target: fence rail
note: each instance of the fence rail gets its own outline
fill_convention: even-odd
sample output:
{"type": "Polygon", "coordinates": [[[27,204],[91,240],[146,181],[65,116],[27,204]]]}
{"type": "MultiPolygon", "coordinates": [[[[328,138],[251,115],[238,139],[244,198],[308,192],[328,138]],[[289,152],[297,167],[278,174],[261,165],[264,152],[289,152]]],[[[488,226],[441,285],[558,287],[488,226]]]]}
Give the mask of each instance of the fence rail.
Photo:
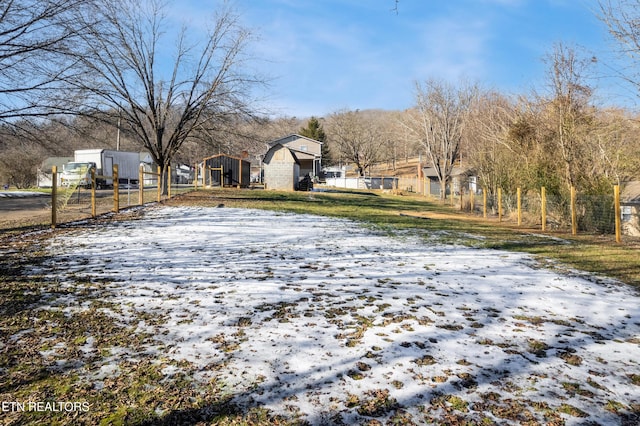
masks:
{"type": "MultiPolygon", "coordinates": [[[[72,185],[63,189],[59,188],[57,184],[57,176],[58,172],[56,167],[52,166],[51,219],[51,227],[55,228],[59,221],[59,216],[63,214],[72,220],[89,217],[96,218],[98,214],[113,212],[117,213],[123,208],[143,205],[150,202],[162,202],[162,185],[145,185],[145,176],[153,176],[156,182],[160,183],[162,174],[159,167],[156,172],[145,171],[141,165],[138,182],[124,184],[118,177],[118,164],[113,166],[111,176],[96,175],[93,169],[91,173],[91,185],[89,189],[85,189],[77,185],[72,185]],[[113,181],[113,188],[97,190],[96,179],[109,179],[113,181]]],[[[174,194],[185,190],[191,190],[192,186],[179,186],[169,182],[167,186],[167,194],[163,199],[169,199],[174,194]]],[[[171,176],[170,168],[167,176],[171,176]]]]}
{"type": "MultiPolygon", "coordinates": [[[[620,201],[620,188],[617,184],[612,189],[610,194],[590,195],[573,188],[568,196],[550,194],[543,186],[537,190],[524,191],[518,187],[515,191],[508,192],[499,187],[495,193],[491,193],[484,188],[463,189],[456,194],[450,195],[444,202],[459,206],[460,209],[486,218],[495,217],[500,222],[513,222],[520,226],[537,227],[542,231],[561,231],[575,234],[585,232],[590,233],[613,234],[617,242],[621,242],[622,234],[640,236],[640,205],[628,205],[620,201]]],[[[156,182],[162,182],[161,170],[150,172],[140,168],[137,190],[138,194],[136,203],[132,202],[131,185],[121,188],[117,172],[117,165],[114,165],[112,176],[96,176],[92,173],[92,187],[85,193],[81,187],[69,188],[60,192],[57,187],[57,169],[53,168],[51,214],[51,226],[55,227],[58,222],[58,212],[73,208],[90,209],[90,216],[96,218],[99,203],[102,213],[109,211],[107,199],[113,199],[111,211],[118,212],[123,205],[127,206],[142,205],[148,202],[162,200],[161,184],[145,188],[145,176],[153,176],[156,182]],[[113,179],[114,187],[110,198],[102,189],[100,204],[96,192],[96,178],[113,179]]],[[[398,178],[376,177],[354,181],[351,185],[356,188],[379,189],[389,189],[426,194],[430,192],[428,180],[415,178],[398,178]]],[[[327,181],[327,185],[349,187],[351,180],[338,178],[335,183],[327,181]]],[[[179,187],[169,182],[166,198],[171,198],[172,194],[179,187]]],[[[193,184],[197,187],[197,176],[193,184]]]]}
{"type": "Polygon", "coordinates": [[[623,204],[620,198],[620,185],[614,185],[611,190],[611,194],[605,194],[593,195],[580,193],[576,188],[572,188],[569,195],[565,197],[558,195],[550,195],[543,186],[537,191],[524,192],[518,187],[514,193],[507,193],[499,187],[495,194],[490,194],[484,188],[477,194],[467,192],[460,195],[459,209],[477,214],[482,213],[485,218],[491,215],[497,218],[499,222],[513,222],[520,226],[538,227],[543,231],[553,230],[569,232],[574,235],[581,233],[595,233],[615,235],[616,241],[620,242],[624,231],[629,234],[635,234],[633,222],[635,216],[636,222],[639,215],[637,206],[634,213],[632,206],[624,210],[627,214],[623,216],[623,204]],[[480,203],[476,201],[479,197],[483,197],[480,203]]]}
{"type": "MultiPolygon", "coordinates": [[[[609,194],[590,195],[582,193],[576,188],[572,188],[569,195],[564,196],[550,193],[544,187],[531,191],[525,191],[519,188],[509,193],[500,187],[494,193],[489,193],[486,188],[456,189],[457,193],[448,195],[443,202],[477,215],[481,215],[486,218],[494,217],[500,222],[511,222],[520,226],[537,227],[542,231],[555,231],[570,232],[574,235],[580,233],[595,233],[615,235],[616,241],[620,242],[623,235],[640,236],[640,205],[625,204],[620,198],[620,186],[614,185],[609,194]]],[[[411,192],[433,198],[431,184],[428,179],[399,177],[396,181],[396,188],[401,191],[411,192]]]]}

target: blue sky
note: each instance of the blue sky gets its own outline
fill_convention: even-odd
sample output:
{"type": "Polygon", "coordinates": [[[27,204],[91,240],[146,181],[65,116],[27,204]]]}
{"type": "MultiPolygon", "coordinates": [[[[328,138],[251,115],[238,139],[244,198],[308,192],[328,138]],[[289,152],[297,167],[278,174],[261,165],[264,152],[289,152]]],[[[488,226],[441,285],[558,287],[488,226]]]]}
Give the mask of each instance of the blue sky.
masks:
{"type": "MultiPolygon", "coordinates": [[[[543,90],[546,69],[542,59],[559,42],[584,49],[584,54],[597,56],[599,67],[608,62],[611,51],[617,46],[611,41],[604,25],[596,17],[598,0],[399,0],[397,14],[394,0],[236,0],[235,4],[245,23],[253,29],[259,40],[253,45],[261,69],[272,77],[268,103],[277,114],[298,117],[321,116],[343,109],[379,109],[400,110],[413,106],[413,83],[431,78],[443,79],[455,83],[465,79],[508,94],[529,93],[532,89],[543,90]]],[[[598,93],[604,103],[612,104],[623,91],[614,81],[599,79],[592,84],[601,86],[598,93]]]]}

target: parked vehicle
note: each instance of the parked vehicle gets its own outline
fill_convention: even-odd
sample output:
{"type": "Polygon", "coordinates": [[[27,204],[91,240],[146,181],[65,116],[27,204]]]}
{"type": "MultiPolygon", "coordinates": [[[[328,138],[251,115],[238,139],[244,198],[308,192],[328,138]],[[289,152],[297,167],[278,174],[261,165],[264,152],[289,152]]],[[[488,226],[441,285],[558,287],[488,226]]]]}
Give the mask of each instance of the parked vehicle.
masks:
{"type": "Polygon", "coordinates": [[[95,162],[74,162],[76,161],[64,164],[60,180],[61,186],[72,186],[76,185],[82,187],[91,187],[91,170],[96,168],[95,162]]]}
{"type": "Polygon", "coordinates": [[[102,149],[85,149],[74,151],[74,161],[64,165],[61,177],[61,184],[64,186],[71,186],[76,185],[91,188],[91,169],[95,169],[96,179],[96,185],[98,188],[113,187],[112,173],[113,165],[118,165],[118,179],[119,183],[127,183],[138,184],[139,176],[140,155],[136,152],[131,152],[102,149]]]}

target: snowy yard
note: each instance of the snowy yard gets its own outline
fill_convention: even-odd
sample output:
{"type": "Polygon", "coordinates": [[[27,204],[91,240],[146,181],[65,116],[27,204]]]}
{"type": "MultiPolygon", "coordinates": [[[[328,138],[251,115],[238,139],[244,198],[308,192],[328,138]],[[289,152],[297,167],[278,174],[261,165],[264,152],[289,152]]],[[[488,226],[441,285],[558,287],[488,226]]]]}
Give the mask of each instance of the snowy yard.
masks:
{"type": "MultiPolygon", "coordinates": [[[[640,298],[634,290],[614,282],[564,274],[543,268],[527,255],[440,244],[428,235],[401,233],[389,236],[348,221],[322,217],[227,208],[165,207],[149,210],[141,219],[65,233],[53,239],[50,258],[41,270],[70,290],[50,308],[72,313],[88,309],[87,298],[78,294],[83,286],[97,299],[110,303],[100,310],[145,337],[137,348],[115,346],[96,358],[95,336],[88,336],[75,362],[81,375],[97,393],[124,370],[124,364],[149,358],[162,368],[163,380],[178,375],[184,366],[192,383],[217,384],[241,407],[263,407],[291,419],[299,418],[312,424],[365,423],[370,420],[421,423],[461,419],[486,423],[615,424],[637,420],[640,409],[640,298]]],[[[54,346],[41,354],[59,365],[71,361],[54,346]]],[[[159,417],[169,413],[160,403],[154,410],[159,417]]]]}

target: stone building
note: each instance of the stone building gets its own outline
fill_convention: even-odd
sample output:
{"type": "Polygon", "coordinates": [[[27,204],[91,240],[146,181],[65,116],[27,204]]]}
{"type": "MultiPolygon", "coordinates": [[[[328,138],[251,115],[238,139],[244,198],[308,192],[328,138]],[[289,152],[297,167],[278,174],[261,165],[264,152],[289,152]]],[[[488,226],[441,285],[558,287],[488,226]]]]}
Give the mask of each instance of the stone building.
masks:
{"type": "Polygon", "coordinates": [[[322,166],[322,142],[303,136],[296,134],[291,135],[278,139],[269,143],[269,146],[272,147],[279,144],[288,148],[297,158],[300,168],[299,178],[309,176],[312,178],[317,178],[321,172],[322,166]]]}
{"type": "Polygon", "coordinates": [[[297,190],[300,178],[300,163],[294,151],[280,143],[275,143],[266,153],[263,161],[264,173],[264,183],[266,189],[283,190],[297,190]]]}

